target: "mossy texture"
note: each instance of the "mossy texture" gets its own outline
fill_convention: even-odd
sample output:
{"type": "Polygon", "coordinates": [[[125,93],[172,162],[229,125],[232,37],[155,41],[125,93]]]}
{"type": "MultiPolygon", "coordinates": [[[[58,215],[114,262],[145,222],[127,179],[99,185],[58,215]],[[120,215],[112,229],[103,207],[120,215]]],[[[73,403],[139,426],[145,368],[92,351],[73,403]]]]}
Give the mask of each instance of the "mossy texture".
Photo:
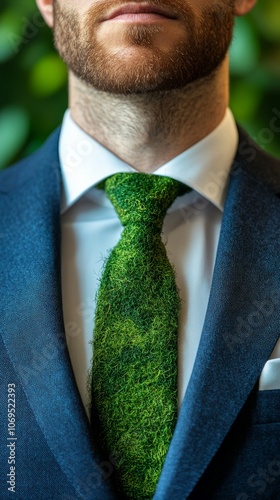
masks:
{"type": "Polygon", "coordinates": [[[113,204],[124,227],[120,241],[112,251],[105,264],[98,294],[93,347],[92,384],[92,420],[99,416],[101,442],[105,451],[114,454],[117,480],[123,497],[140,500],[153,497],[175,426],[177,415],[177,349],[178,315],[180,302],[173,269],[167,257],[165,247],[161,239],[162,224],[168,208],[178,196],[183,194],[189,189],[180,183],[167,177],[144,174],[115,174],[104,182],[103,187],[113,204]]]}

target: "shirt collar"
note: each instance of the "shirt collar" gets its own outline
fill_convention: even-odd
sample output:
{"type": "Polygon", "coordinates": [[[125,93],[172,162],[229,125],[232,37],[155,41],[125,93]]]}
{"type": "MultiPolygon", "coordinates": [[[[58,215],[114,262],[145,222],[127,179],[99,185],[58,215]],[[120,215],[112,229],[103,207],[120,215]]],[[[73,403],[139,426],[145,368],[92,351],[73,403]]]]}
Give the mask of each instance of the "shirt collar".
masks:
{"type": "MultiPolygon", "coordinates": [[[[223,211],[227,188],[229,172],[238,147],[238,131],[231,111],[227,109],[223,120],[210,134],[193,146],[154,171],[155,175],[169,176],[186,184],[223,211]]],[[[71,117],[70,110],[67,110],[64,117],[59,142],[59,154],[62,174],[63,192],[61,210],[63,214],[69,208],[90,189],[108,176],[121,172],[132,172],[137,173],[137,171],[91,137],[78,126],[71,117]]]]}

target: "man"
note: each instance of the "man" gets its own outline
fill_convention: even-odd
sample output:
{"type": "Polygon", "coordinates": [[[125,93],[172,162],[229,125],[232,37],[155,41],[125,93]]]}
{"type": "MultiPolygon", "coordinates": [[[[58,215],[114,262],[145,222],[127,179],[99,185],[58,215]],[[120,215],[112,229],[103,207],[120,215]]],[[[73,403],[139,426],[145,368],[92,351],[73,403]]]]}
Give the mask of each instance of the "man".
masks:
{"type": "MultiPolygon", "coordinates": [[[[235,16],[244,15],[252,9],[256,0],[181,0],[137,2],[99,0],[37,0],[38,7],[54,34],[56,48],[69,67],[70,104],[61,127],[36,154],[0,174],[1,245],[1,332],[0,343],[2,440],[1,445],[1,498],[62,499],[153,498],[157,500],[278,498],[280,479],[280,277],[279,256],[280,234],[280,163],[259,149],[235,123],[228,107],[228,52],[235,16]],[[159,217],[155,205],[165,197],[165,208],[159,217]],[[146,215],[150,204],[153,215],[146,215]],[[160,240],[161,218],[164,222],[160,240]]],[[[271,125],[279,130],[276,116],[271,125]]]]}

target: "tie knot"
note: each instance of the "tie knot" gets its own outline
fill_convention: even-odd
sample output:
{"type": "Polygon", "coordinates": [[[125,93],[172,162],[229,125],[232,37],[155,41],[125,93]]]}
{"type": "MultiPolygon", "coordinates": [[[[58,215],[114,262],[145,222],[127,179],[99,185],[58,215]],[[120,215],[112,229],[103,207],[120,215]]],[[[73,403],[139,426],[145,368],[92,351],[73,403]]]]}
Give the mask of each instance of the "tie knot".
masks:
{"type": "Polygon", "coordinates": [[[161,231],[164,218],[168,209],[177,197],[187,192],[190,188],[180,182],[169,177],[157,176],[158,175],[139,173],[117,173],[106,179],[103,186],[107,195],[111,201],[123,225],[134,224],[143,224],[156,226],[161,231]]]}

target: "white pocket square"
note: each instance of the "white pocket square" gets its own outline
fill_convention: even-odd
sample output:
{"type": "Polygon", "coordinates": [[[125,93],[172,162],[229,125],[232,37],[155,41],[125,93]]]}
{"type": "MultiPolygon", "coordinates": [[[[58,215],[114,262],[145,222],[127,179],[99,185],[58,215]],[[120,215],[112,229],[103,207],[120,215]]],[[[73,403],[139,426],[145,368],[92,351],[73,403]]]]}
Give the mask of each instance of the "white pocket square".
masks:
{"type": "Polygon", "coordinates": [[[280,389],[280,358],[274,358],[276,359],[271,359],[266,362],[262,371],[259,381],[259,390],[271,390],[280,389]]]}

